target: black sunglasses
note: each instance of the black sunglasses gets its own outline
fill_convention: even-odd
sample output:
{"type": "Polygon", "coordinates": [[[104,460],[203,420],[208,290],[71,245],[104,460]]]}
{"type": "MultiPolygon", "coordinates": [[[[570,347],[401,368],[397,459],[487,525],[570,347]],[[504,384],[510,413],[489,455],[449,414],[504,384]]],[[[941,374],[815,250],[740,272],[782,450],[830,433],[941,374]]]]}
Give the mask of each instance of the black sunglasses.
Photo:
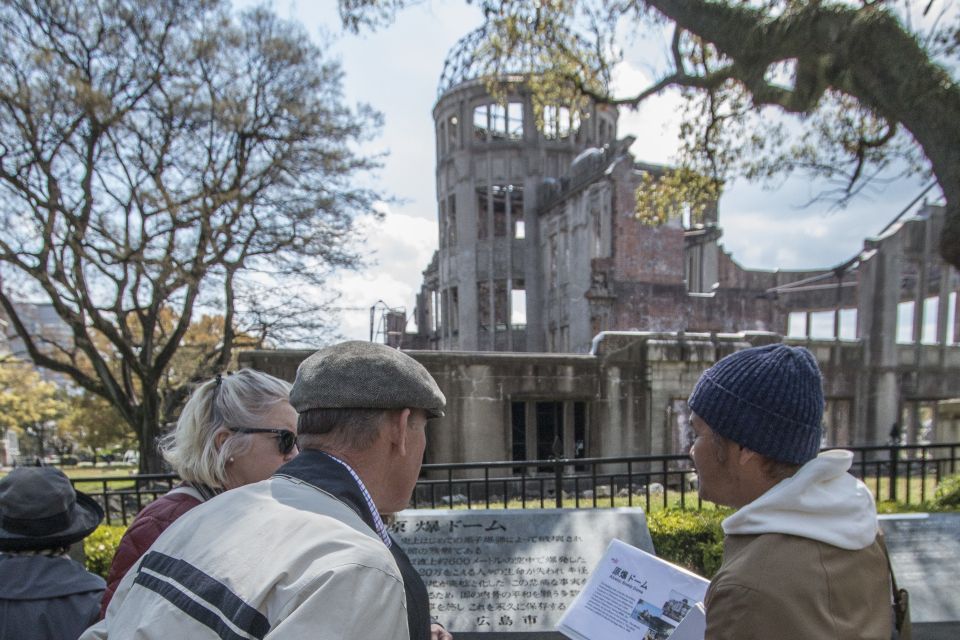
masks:
{"type": "Polygon", "coordinates": [[[275,434],[277,437],[279,451],[281,455],[288,455],[297,445],[296,438],[296,434],[288,429],[270,428],[256,428],[236,427],[227,429],[232,432],[244,434],[263,433],[275,434]]]}

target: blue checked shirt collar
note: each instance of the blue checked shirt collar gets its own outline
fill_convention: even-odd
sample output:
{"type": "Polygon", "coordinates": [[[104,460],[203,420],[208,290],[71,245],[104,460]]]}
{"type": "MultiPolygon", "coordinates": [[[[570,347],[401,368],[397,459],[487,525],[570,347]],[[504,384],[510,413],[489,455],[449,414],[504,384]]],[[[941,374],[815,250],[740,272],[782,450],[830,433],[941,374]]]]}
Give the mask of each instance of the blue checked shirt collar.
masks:
{"type": "Polygon", "coordinates": [[[369,493],[364,484],[358,475],[348,463],[326,452],[323,452],[329,457],[340,464],[346,469],[357,484],[363,496],[375,526],[376,531],[384,543],[389,548],[393,545],[387,529],[369,493]]]}

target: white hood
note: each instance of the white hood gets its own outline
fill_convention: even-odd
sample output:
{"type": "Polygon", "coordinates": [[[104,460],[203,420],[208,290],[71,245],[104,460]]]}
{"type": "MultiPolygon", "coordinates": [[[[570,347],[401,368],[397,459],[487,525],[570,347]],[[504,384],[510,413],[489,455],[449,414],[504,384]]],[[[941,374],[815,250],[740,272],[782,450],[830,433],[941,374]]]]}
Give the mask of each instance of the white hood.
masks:
{"type": "Polygon", "coordinates": [[[878,526],[875,503],[872,495],[866,486],[847,472],[853,462],[853,452],[841,450],[834,450],[822,453],[801,467],[795,475],[782,481],[723,521],[722,526],[726,534],[753,535],[767,533],[782,533],[820,541],[840,548],[853,550],[862,549],[872,544],[877,534],[878,526]]]}

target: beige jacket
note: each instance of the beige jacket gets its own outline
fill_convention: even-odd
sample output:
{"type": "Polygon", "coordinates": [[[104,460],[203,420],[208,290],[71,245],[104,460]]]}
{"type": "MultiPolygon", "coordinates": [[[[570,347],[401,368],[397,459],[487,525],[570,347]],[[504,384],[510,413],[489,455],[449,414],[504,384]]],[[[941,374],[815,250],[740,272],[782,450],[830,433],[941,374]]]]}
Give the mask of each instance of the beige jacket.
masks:
{"type": "Polygon", "coordinates": [[[409,640],[404,584],[391,552],[351,508],[328,494],[308,484],[288,477],[276,476],[268,480],[226,492],[189,511],[168,528],[123,579],[106,612],[106,618],[81,636],[81,640],[107,639],[168,640],[174,638],[320,640],[409,640]]]}
{"type": "Polygon", "coordinates": [[[724,521],[725,540],[723,564],[711,583],[705,602],[707,617],[706,640],[807,640],[889,640],[892,631],[891,584],[885,557],[877,540],[878,526],[873,498],[863,483],[847,473],[853,456],[848,451],[830,451],[820,456],[724,521]]]}
{"type": "Polygon", "coordinates": [[[784,534],[766,534],[749,536],[728,536],[725,541],[723,565],[712,581],[705,602],[707,613],[706,640],[828,640],[889,640],[891,636],[891,614],[889,576],[882,551],[877,542],[864,549],[854,551],[842,549],[817,541],[784,534]]]}

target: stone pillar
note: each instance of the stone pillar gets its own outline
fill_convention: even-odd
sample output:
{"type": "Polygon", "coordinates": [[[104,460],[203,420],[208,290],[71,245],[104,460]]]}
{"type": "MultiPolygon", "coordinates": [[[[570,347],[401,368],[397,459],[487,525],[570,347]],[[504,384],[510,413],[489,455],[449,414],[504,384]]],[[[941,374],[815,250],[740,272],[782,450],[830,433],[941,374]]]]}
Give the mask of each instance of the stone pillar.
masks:
{"type": "Polygon", "coordinates": [[[854,432],[850,435],[855,443],[882,443],[886,441],[891,425],[900,421],[898,406],[900,395],[900,386],[897,372],[896,328],[901,276],[902,249],[899,235],[892,235],[880,240],[867,240],[859,269],[858,304],[858,334],[864,342],[864,375],[858,377],[854,402],[854,432]]]}

